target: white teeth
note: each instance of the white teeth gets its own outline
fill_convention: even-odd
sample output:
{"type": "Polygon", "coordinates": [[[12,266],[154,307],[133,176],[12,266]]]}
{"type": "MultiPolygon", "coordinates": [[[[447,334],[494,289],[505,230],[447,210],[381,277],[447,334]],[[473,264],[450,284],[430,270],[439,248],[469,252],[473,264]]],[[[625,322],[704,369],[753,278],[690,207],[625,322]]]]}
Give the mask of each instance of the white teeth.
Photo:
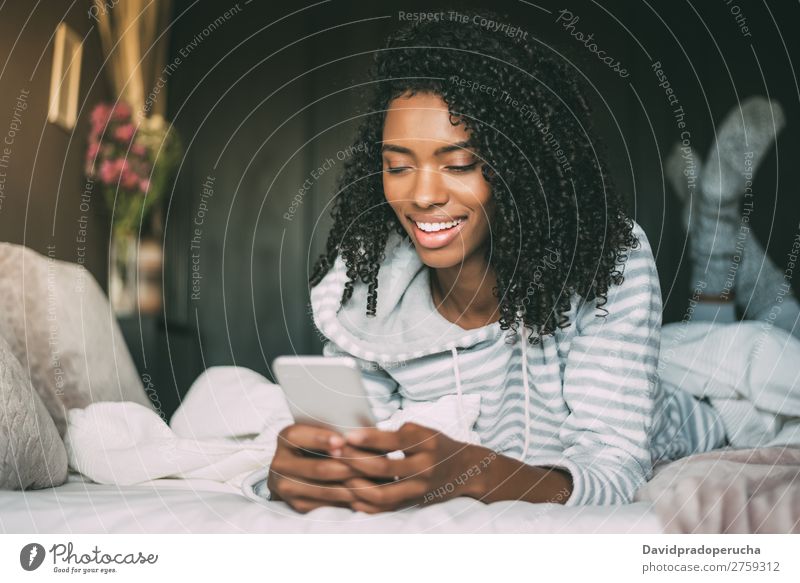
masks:
{"type": "Polygon", "coordinates": [[[442,230],[451,228],[457,225],[463,221],[463,219],[458,219],[453,221],[436,223],[427,223],[415,222],[416,225],[422,230],[426,232],[434,232],[442,230]]]}

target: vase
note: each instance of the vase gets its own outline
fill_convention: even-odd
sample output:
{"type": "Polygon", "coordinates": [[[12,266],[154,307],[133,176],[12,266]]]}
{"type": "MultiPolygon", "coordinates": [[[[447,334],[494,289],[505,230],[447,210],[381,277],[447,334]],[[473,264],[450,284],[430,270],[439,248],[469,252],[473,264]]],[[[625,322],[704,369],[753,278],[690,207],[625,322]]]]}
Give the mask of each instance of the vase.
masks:
{"type": "Polygon", "coordinates": [[[114,232],[111,239],[109,277],[109,296],[112,308],[117,316],[129,316],[135,313],[137,305],[137,239],[134,234],[127,232],[114,232]]]}
{"type": "Polygon", "coordinates": [[[138,310],[143,315],[157,314],[161,311],[162,301],[162,248],[160,240],[152,236],[143,238],[139,241],[138,250],[138,310]]]}

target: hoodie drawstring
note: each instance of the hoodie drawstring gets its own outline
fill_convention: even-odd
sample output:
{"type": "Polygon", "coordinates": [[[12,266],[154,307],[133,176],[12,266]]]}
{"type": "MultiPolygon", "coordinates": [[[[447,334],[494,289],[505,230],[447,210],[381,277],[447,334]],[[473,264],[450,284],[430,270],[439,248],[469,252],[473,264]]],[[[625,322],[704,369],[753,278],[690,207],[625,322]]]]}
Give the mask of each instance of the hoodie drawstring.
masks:
{"type": "MultiPolygon", "coordinates": [[[[525,398],[524,408],[525,414],[525,427],[524,446],[521,458],[521,461],[525,462],[529,448],[530,436],[530,390],[528,376],[527,341],[524,324],[520,336],[522,343],[522,370],[525,398]]],[[[465,437],[470,435],[471,428],[466,426],[464,419],[464,414],[462,400],[462,390],[460,372],[458,364],[458,354],[457,349],[454,345],[451,350],[453,358],[453,364],[458,400],[458,408],[459,420],[464,429],[465,437]]]]}
{"type": "Polygon", "coordinates": [[[528,342],[526,337],[524,323],[521,331],[520,338],[522,342],[522,369],[523,381],[525,392],[525,401],[524,405],[525,415],[525,435],[523,452],[520,460],[524,462],[527,458],[527,453],[529,448],[530,432],[530,391],[528,379],[528,369],[527,348],[528,342]]]}
{"type": "Polygon", "coordinates": [[[454,362],[454,371],[456,383],[456,387],[458,398],[458,405],[459,423],[463,426],[465,439],[467,439],[472,428],[467,427],[464,418],[464,414],[462,400],[462,391],[459,367],[458,364],[458,356],[457,349],[455,346],[451,348],[454,362]]]}

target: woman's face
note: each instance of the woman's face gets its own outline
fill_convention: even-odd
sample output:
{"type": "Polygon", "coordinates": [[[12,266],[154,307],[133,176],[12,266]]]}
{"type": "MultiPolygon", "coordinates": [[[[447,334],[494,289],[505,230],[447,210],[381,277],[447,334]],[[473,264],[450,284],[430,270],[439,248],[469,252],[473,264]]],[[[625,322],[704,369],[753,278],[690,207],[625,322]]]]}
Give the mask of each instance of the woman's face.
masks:
{"type": "Polygon", "coordinates": [[[384,194],[401,223],[409,234],[423,263],[434,268],[445,268],[459,265],[481,248],[488,239],[493,207],[490,188],[481,171],[482,163],[466,144],[469,136],[463,123],[454,127],[450,122],[450,114],[446,104],[437,94],[419,93],[412,96],[405,95],[390,101],[384,125],[382,153],[384,194]]]}

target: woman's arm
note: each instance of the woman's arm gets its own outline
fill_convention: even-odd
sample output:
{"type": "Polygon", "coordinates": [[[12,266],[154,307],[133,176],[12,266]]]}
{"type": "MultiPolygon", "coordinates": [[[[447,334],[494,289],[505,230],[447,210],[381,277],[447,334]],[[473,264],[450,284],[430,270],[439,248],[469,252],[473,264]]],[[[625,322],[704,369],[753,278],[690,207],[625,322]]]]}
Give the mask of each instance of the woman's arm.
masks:
{"type": "Polygon", "coordinates": [[[475,498],[485,503],[507,500],[517,500],[535,503],[555,503],[564,504],[570,497],[573,487],[571,474],[562,468],[555,468],[532,466],[480,446],[470,445],[465,450],[465,462],[461,465],[466,468],[467,476],[473,475],[475,479],[465,480],[463,495],[475,498]]]}
{"type": "Polygon", "coordinates": [[[575,318],[576,332],[572,339],[563,374],[563,398],[570,412],[558,431],[563,449],[562,454],[534,456],[528,463],[565,468],[572,476],[574,489],[566,505],[601,505],[630,503],[639,487],[645,483],[652,470],[651,439],[656,417],[663,412],[656,410],[659,386],[658,370],[662,317],[661,291],[656,265],[648,238],[639,225],[634,223],[634,233],[640,241],[638,247],[628,250],[626,262],[620,267],[625,281],[608,289],[605,316],[600,316],[594,302],[586,303],[575,318]]]}

